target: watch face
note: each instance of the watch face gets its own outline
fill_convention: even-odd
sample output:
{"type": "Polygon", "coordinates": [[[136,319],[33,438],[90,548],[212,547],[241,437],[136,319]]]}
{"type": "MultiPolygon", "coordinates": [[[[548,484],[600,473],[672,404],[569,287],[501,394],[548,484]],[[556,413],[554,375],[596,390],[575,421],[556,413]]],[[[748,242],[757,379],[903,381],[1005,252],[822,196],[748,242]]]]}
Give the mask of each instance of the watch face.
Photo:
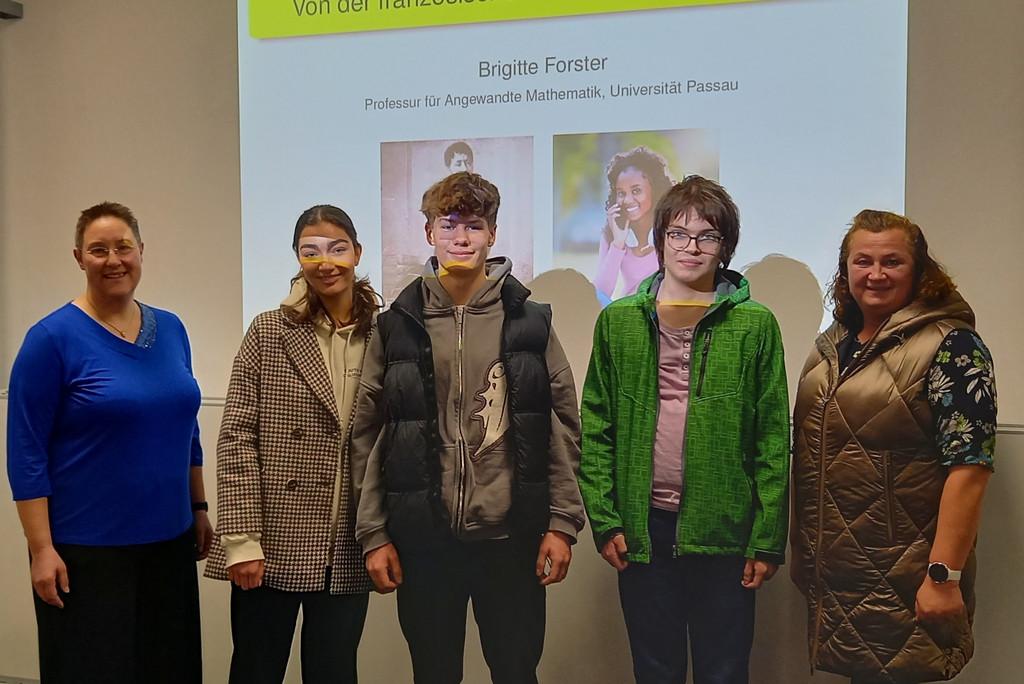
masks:
{"type": "Polygon", "coordinates": [[[938,583],[943,583],[948,581],[949,575],[948,567],[941,563],[931,563],[928,567],[928,576],[934,581],[938,583]]]}

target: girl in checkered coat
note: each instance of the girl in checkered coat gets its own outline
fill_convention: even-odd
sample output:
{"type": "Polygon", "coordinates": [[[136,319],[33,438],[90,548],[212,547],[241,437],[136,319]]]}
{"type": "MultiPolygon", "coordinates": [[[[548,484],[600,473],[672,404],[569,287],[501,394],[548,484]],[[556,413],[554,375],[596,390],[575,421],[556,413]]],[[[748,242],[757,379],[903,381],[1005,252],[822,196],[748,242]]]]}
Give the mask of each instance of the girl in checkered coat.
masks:
{"type": "Polygon", "coordinates": [[[230,681],[251,683],[283,681],[299,608],[303,610],[302,669],[304,681],[356,682],[356,651],[363,628],[371,586],[353,530],[354,518],[348,460],[350,424],[367,341],[380,301],[367,279],[354,276],[362,251],[351,218],[339,208],[322,205],[305,210],[296,223],[292,245],[301,269],[281,306],[255,317],[235,358],[218,443],[218,527],[206,576],[232,581],[231,612],[233,646],[230,681]]]}

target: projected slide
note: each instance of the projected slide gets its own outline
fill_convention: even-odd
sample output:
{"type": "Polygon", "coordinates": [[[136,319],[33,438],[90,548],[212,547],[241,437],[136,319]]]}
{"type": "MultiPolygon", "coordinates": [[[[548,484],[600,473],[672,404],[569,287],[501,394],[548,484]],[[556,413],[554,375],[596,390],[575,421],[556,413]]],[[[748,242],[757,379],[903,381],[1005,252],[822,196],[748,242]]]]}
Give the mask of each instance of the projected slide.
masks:
{"type": "Polygon", "coordinates": [[[717,179],[731,192],[741,210],[742,236],[732,267],[740,270],[774,253],[805,264],[823,289],[833,273],[839,238],[855,212],[867,206],[903,211],[907,18],[906,0],[673,1],[399,0],[244,0],[238,3],[242,182],[244,322],[283,299],[296,268],[290,252],[291,229],[302,210],[316,203],[335,203],[352,215],[365,250],[360,268],[389,300],[418,275],[429,252],[419,208],[423,190],[452,171],[473,170],[492,180],[503,194],[494,253],[509,256],[524,283],[551,269],[572,269],[584,275],[602,304],[635,291],[637,283],[658,267],[651,234],[652,209],[670,184],[694,173],[717,179]],[[625,239],[625,251],[608,247],[617,236],[625,239]]]}

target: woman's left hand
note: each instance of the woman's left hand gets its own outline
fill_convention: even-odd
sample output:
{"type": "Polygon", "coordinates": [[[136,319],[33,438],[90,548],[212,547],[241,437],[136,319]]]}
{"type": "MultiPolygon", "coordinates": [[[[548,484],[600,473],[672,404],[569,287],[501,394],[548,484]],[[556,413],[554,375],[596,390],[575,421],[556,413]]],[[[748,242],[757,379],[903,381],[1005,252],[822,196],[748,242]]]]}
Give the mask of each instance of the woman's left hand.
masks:
{"type": "Polygon", "coordinates": [[[196,540],[195,544],[196,554],[196,560],[204,560],[208,555],[212,544],[214,531],[206,511],[194,511],[194,527],[196,540]]]}
{"type": "Polygon", "coordinates": [[[955,582],[947,582],[939,584],[926,577],[919,590],[916,597],[916,617],[919,622],[938,622],[951,620],[964,612],[965,608],[959,583],[955,582]]]}

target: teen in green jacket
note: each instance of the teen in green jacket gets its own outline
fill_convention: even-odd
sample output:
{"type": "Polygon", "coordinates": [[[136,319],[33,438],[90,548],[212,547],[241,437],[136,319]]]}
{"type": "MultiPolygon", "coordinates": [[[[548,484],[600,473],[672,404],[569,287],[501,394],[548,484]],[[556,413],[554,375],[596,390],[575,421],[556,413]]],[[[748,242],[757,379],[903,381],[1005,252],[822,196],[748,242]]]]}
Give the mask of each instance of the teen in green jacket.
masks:
{"type": "Polygon", "coordinates": [[[746,682],[753,631],[755,590],[783,563],[788,515],[789,431],[787,388],[781,335],[772,312],[750,299],[747,280],[726,269],[739,239],[739,213],[724,188],[712,181],[693,175],[670,190],[655,210],[654,241],[661,265],[659,272],[644,282],[635,295],[611,303],[598,318],[582,404],[583,442],[580,484],[595,539],[603,557],[619,571],[619,590],[638,683],[686,681],[686,640],[689,632],[696,684],[746,682]]]}

